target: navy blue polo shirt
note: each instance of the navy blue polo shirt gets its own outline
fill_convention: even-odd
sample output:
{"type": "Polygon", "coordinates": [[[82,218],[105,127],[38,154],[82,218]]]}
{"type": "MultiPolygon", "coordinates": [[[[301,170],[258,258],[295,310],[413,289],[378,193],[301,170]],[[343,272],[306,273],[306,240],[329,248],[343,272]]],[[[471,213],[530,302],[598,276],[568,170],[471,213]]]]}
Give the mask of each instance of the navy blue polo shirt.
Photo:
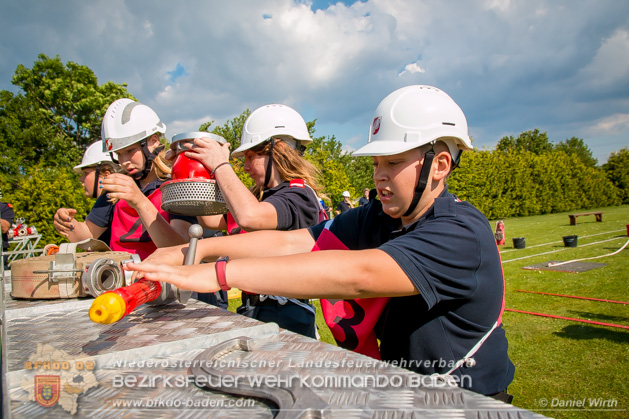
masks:
{"type": "Polygon", "coordinates": [[[336,210],[342,213],[349,211],[351,209],[350,205],[343,200],[337,204],[336,210]]]}
{"type": "MultiPolygon", "coordinates": [[[[376,200],[336,217],[330,229],[348,248],[354,250],[378,248],[392,257],[405,272],[418,291],[420,295],[392,298],[380,319],[376,332],[381,342],[382,359],[423,374],[445,373],[475,345],[492,328],[498,317],[502,306],[504,287],[502,270],[498,251],[490,225],[484,215],[469,203],[460,201],[446,189],[435,201],[432,207],[416,222],[399,231],[399,222],[383,213],[380,201],[376,200]]],[[[462,387],[485,395],[495,394],[507,388],[514,376],[514,367],[507,354],[507,340],[501,325],[494,330],[474,356],[477,365],[470,367],[461,366],[451,374],[458,376],[462,387]]],[[[323,229],[323,223],[309,229],[316,240],[323,229]]]]}
{"type": "Polygon", "coordinates": [[[290,186],[290,181],[285,181],[275,187],[265,190],[262,197],[262,201],[273,205],[277,213],[277,230],[294,230],[308,227],[317,224],[319,220],[319,202],[314,191],[308,187],[290,186]]]}
{"type": "MultiPolygon", "coordinates": [[[[15,221],[15,214],[12,206],[9,204],[0,201],[0,219],[4,220],[8,222],[11,227],[15,221]]],[[[3,250],[7,250],[9,248],[8,237],[8,232],[6,233],[2,233],[2,244],[3,250]]]]}
{"type": "MultiPolygon", "coordinates": [[[[114,212],[114,205],[107,198],[105,194],[99,196],[86,218],[88,220],[97,226],[102,228],[106,228],[106,230],[98,239],[110,245],[111,235],[111,228],[114,212]]],[[[146,196],[148,196],[161,186],[165,182],[161,180],[157,180],[146,185],[142,192],[146,196]]],[[[170,214],[170,219],[181,219],[190,222],[192,225],[197,223],[196,217],[186,216],[182,215],[170,214]]]]}
{"type": "Polygon", "coordinates": [[[86,221],[90,221],[98,227],[107,228],[97,239],[102,241],[109,245],[111,238],[111,227],[113,216],[114,205],[108,200],[104,194],[99,196],[86,218],[86,221]]]}

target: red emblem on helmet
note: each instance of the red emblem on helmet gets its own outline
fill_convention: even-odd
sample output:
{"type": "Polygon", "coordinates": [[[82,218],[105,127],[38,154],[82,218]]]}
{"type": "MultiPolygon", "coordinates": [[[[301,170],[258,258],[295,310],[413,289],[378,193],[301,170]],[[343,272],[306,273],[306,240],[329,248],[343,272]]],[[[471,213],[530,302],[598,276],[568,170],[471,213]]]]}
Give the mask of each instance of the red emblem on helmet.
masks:
{"type": "Polygon", "coordinates": [[[111,150],[113,148],[113,144],[112,144],[111,140],[107,139],[106,141],[105,139],[105,143],[107,150],[111,150]]]}
{"type": "Polygon", "coordinates": [[[381,117],[375,117],[372,123],[372,135],[376,135],[379,131],[381,122],[381,117]]]}

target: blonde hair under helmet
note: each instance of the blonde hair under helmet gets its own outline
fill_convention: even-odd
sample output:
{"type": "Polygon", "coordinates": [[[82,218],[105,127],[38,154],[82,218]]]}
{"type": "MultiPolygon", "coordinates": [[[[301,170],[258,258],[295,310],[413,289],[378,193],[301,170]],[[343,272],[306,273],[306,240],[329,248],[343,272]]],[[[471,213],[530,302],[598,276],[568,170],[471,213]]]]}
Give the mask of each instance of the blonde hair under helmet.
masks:
{"type": "Polygon", "coordinates": [[[293,109],[287,106],[279,104],[270,104],[261,107],[252,112],[243,125],[241,137],[241,145],[231,153],[232,157],[242,157],[245,151],[258,145],[273,137],[278,137],[295,149],[312,141],[309,135],[306,123],[299,113],[293,109]]]}

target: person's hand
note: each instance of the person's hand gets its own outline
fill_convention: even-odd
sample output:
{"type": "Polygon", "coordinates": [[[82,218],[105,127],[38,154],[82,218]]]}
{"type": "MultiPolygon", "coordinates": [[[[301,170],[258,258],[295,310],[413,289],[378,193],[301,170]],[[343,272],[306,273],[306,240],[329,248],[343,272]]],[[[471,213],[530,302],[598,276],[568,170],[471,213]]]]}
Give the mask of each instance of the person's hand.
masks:
{"type": "Polygon", "coordinates": [[[139,188],[134,179],[129,176],[118,173],[105,176],[99,183],[102,190],[106,191],[108,199],[118,199],[125,200],[129,205],[135,209],[137,209],[138,205],[146,198],[139,188]]]}
{"type": "Polygon", "coordinates": [[[68,237],[69,232],[73,231],[74,227],[73,222],[75,222],[74,216],[75,216],[77,210],[70,208],[61,208],[56,211],[53,220],[53,224],[58,233],[63,236],[68,237]]]}
{"type": "Polygon", "coordinates": [[[191,142],[183,144],[182,147],[189,150],[185,152],[185,156],[200,161],[208,170],[213,171],[220,163],[229,162],[230,153],[229,149],[230,145],[229,143],[222,144],[210,138],[196,138],[191,142]]]}
{"type": "MultiPolygon", "coordinates": [[[[182,266],[188,251],[188,245],[182,245],[178,246],[175,246],[156,249],[153,253],[143,260],[143,262],[147,262],[164,264],[172,266],[182,266]]],[[[144,273],[136,271],[132,275],[132,281],[143,278],[144,273]]]]}
{"type": "Polygon", "coordinates": [[[144,262],[148,262],[166,264],[172,266],[179,266],[183,265],[186,256],[190,245],[186,244],[184,245],[161,248],[157,249],[144,260],[144,262]]]}
{"type": "Polygon", "coordinates": [[[138,272],[138,277],[142,276],[146,279],[154,281],[165,282],[176,286],[177,288],[187,290],[199,292],[215,292],[221,290],[216,280],[214,268],[214,264],[210,263],[206,264],[178,266],[172,266],[164,264],[145,261],[140,263],[134,263],[130,262],[124,265],[124,269],[130,271],[138,272]]]}
{"type": "Polygon", "coordinates": [[[9,229],[11,228],[11,224],[8,220],[3,220],[1,214],[0,215],[0,229],[2,234],[4,234],[8,233],[9,229]]]}

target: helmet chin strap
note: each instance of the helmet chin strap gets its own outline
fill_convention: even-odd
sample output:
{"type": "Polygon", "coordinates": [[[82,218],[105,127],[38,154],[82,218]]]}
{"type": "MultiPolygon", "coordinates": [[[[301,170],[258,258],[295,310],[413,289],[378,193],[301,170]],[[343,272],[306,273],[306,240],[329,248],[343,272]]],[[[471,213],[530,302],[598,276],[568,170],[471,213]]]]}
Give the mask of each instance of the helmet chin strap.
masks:
{"type": "Polygon", "coordinates": [[[95,168],[94,185],[92,194],[91,198],[97,198],[99,189],[98,187],[99,185],[99,180],[100,174],[101,164],[98,164],[95,168]]]}
{"type": "Polygon", "coordinates": [[[415,192],[411,203],[407,211],[403,216],[406,217],[410,215],[415,209],[418,203],[426,188],[432,164],[435,154],[433,147],[426,152],[424,156],[424,160],[422,168],[420,173],[420,177],[417,184],[415,188],[415,192]]]}
{"type": "Polygon", "coordinates": [[[143,180],[147,177],[151,170],[153,161],[157,156],[164,148],[164,146],[160,146],[156,148],[152,152],[148,149],[147,140],[143,139],[140,144],[145,161],[144,168],[141,172],[132,177],[138,182],[143,180]]]}
{"type": "Polygon", "coordinates": [[[273,160],[274,138],[272,137],[271,139],[271,143],[268,162],[267,165],[265,176],[264,187],[264,189],[267,189],[271,178],[273,160]]]}
{"type": "Polygon", "coordinates": [[[458,150],[458,153],[456,159],[453,155],[452,158],[452,170],[453,170],[460,166],[459,165],[461,157],[461,156],[463,152],[462,150],[458,150]]]}

